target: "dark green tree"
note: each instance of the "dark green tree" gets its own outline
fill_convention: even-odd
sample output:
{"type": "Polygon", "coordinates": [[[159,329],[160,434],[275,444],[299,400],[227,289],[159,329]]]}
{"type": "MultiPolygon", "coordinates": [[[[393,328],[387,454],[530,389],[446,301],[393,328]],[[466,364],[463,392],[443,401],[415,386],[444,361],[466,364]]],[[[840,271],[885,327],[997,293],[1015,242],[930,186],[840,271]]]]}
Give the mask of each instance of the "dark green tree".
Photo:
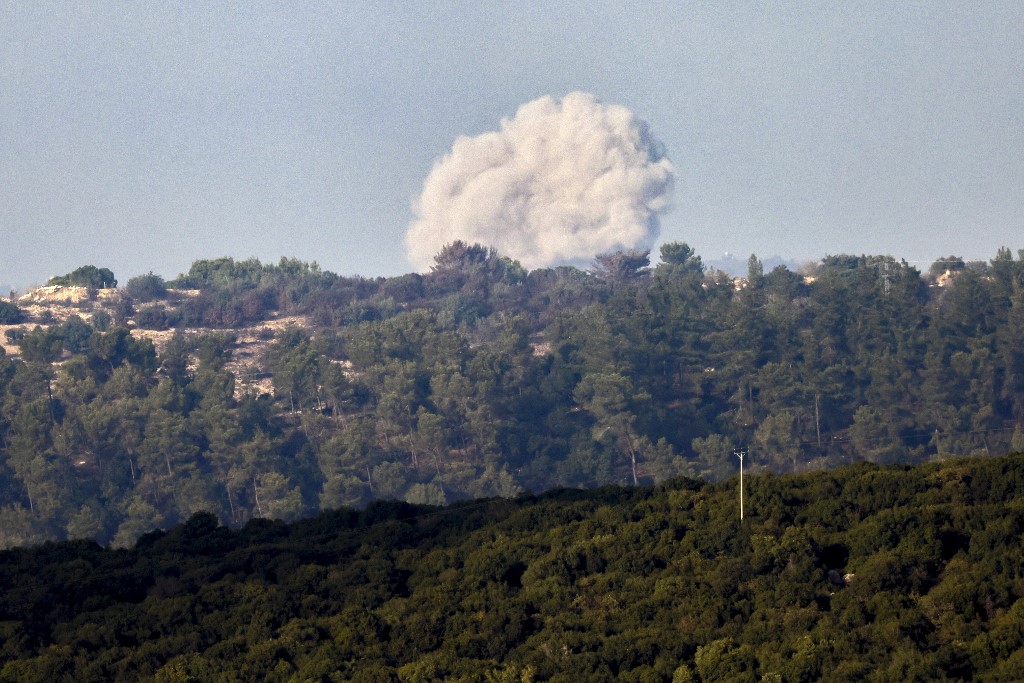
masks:
{"type": "Polygon", "coordinates": [[[51,278],[47,284],[52,285],[75,286],[98,289],[117,288],[117,281],[112,271],[107,268],[98,268],[92,265],[84,265],[64,275],[51,278]]]}

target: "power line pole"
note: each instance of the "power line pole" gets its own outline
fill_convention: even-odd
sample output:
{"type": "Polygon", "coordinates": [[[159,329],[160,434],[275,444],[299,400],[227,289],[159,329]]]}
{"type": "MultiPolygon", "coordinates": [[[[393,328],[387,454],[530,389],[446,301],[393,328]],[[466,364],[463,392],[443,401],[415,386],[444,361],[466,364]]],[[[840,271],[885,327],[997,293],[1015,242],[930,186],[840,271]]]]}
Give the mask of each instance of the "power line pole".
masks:
{"type": "Polygon", "coordinates": [[[742,521],[744,517],[743,486],[743,461],[746,454],[746,449],[740,449],[738,450],[734,450],[733,454],[739,458],[740,468],[739,490],[740,510],[740,520],[742,521]]]}

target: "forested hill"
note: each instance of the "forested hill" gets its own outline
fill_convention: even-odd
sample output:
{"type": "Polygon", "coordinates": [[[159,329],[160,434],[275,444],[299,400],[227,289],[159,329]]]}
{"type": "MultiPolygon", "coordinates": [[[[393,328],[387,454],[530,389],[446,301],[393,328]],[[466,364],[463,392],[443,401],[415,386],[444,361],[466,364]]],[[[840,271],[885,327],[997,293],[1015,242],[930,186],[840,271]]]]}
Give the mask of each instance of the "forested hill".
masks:
{"type": "Polygon", "coordinates": [[[430,274],[371,279],[340,276],[289,258],[273,264],[225,259],[199,261],[173,281],[150,273],[121,284],[107,267],[84,266],[21,298],[0,301],[5,355],[0,356],[0,548],[73,537],[124,547],[151,529],[169,527],[205,510],[235,528],[256,517],[292,520],[326,509],[363,506],[375,498],[434,504],[566,487],[653,483],[679,475],[717,480],[736,472],[735,448],[745,448],[750,470],[803,471],[857,461],[914,463],[964,454],[996,455],[1024,448],[1024,254],[1002,249],[987,263],[945,257],[925,273],[891,257],[831,256],[796,273],[781,267],[768,271],[752,256],[747,277],[738,280],[707,268],[686,244],[666,244],[654,266],[645,252],[623,252],[600,257],[589,271],[568,267],[530,271],[486,248],[455,243],[440,253],[430,274]]]}
{"type": "Polygon", "coordinates": [[[913,467],[858,464],[827,472],[780,476],[769,474],[746,478],[745,520],[739,521],[737,478],[716,484],[676,478],[655,487],[609,487],[459,503],[443,508],[377,501],[363,510],[331,511],[290,525],[259,519],[232,531],[204,512],[165,532],[147,533],[132,550],[105,549],[87,540],[0,552],[0,681],[489,681],[833,681],[1015,681],[1024,669],[1024,454],[1006,457],[959,459],[913,467]]]}

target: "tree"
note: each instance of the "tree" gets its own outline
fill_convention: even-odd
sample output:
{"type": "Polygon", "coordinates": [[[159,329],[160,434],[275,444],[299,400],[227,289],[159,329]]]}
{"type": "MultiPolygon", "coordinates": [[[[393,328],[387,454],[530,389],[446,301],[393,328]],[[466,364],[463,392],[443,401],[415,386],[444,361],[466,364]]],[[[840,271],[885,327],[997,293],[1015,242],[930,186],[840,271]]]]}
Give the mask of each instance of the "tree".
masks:
{"type": "Polygon", "coordinates": [[[94,312],[91,318],[91,323],[94,329],[101,332],[108,331],[113,322],[113,319],[111,315],[103,310],[94,312]]]}
{"type": "Polygon", "coordinates": [[[795,426],[796,421],[793,412],[787,408],[767,415],[761,422],[755,432],[755,440],[757,444],[759,453],[763,455],[780,469],[791,468],[796,469],[800,452],[800,446],[795,426]]]}
{"type": "Polygon", "coordinates": [[[98,502],[84,504],[69,520],[66,528],[68,539],[102,539],[105,535],[104,511],[98,502]]]}
{"type": "Polygon", "coordinates": [[[112,546],[119,548],[126,548],[134,544],[141,535],[159,528],[164,524],[165,516],[152,504],[140,495],[135,495],[126,501],[123,520],[119,526],[112,540],[112,546]]]}
{"type": "Polygon", "coordinates": [[[617,373],[594,373],[583,376],[573,393],[574,400],[594,418],[592,433],[595,441],[610,440],[624,454],[629,458],[631,478],[634,485],[639,485],[638,465],[639,453],[639,441],[633,427],[636,416],[628,410],[631,402],[642,401],[650,397],[643,394],[635,394],[632,384],[627,377],[617,373]]]}
{"type": "Polygon", "coordinates": [[[180,484],[191,475],[196,473],[198,466],[197,457],[199,449],[194,436],[189,433],[187,420],[180,415],[161,409],[150,410],[146,417],[144,437],[139,447],[139,461],[142,473],[139,489],[149,495],[150,502],[162,512],[177,511],[183,505],[179,495],[180,484]]]}
{"type": "Polygon", "coordinates": [[[10,325],[22,323],[26,318],[25,312],[14,303],[0,300],[0,324],[5,325],[10,325]]]}
{"type": "Polygon", "coordinates": [[[476,244],[470,245],[460,240],[445,246],[435,257],[435,263],[430,273],[422,279],[422,293],[430,298],[446,298],[444,316],[451,316],[456,323],[472,321],[490,314],[495,301],[500,302],[516,296],[526,278],[526,272],[519,263],[508,258],[499,256],[495,249],[476,244]]]}
{"type": "Polygon", "coordinates": [[[468,269],[474,264],[481,264],[497,256],[496,250],[477,244],[470,245],[460,240],[446,244],[434,258],[435,263],[430,270],[435,272],[442,271],[462,271],[468,269]]]}
{"type": "Polygon", "coordinates": [[[149,272],[148,274],[136,276],[130,279],[125,286],[125,292],[133,299],[141,303],[147,303],[167,297],[167,288],[164,279],[158,275],[149,272]]]}
{"type": "Polygon", "coordinates": [[[31,363],[50,364],[54,362],[60,357],[64,350],[63,339],[59,328],[42,329],[39,325],[34,330],[24,335],[18,342],[24,360],[31,363]]]}
{"type": "Polygon", "coordinates": [[[91,340],[94,330],[90,325],[77,315],[72,315],[60,326],[59,333],[63,343],[63,347],[72,354],[79,354],[88,353],[91,348],[91,340]]]}
{"type": "MultiPolygon", "coordinates": [[[[265,475],[272,473],[281,474],[277,455],[278,451],[277,444],[262,430],[257,429],[249,440],[242,443],[236,451],[241,457],[233,457],[225,464],[229,467],[226,480],[226,486],[231,506],[239,522],[252,516],[265,517],[271,510],[261,497],[260,483],[265,475]],[[248,507],[244,506],[243,502],[248,502],[248,507]]],[[[292,500],[277,478],[268,480],[269,491],[275,496],[280,496],[287,501],[292,500]]]]}
{"type": "Polygon", "coordinates": [[[132,396],[122,396],[112,400],[95,400],[78,408],[76,414],[83,431],[84,448],[92,457],[101,473],[102,485],[114,500],[136,485],[140,474],[140,467],[138,463],[138,451],[143,438],[145,419],[140,403],[132,396]]]}
{"type": "Polygon", "coordinates": [[[156,370],[156,354],[154,344],[148,339],[134,339],[128,329],[123,327],[116,327],[107,332],[99,334],[92,338],[89,359],[90,365],[97,374],[104,379],[117,367],[126,363],[148,371],[156,370]]]}
{"type": "Polygon", "coordinates": [[[857,409],[850,432],[858,456],[875,463],[884,464],[895,462],[903,451],[901,440],[894,424],[885,414],[882,410],[871,406],[864,405],[857,409]]]}
{"type": "Polygon", "coordinates": [[[442,462],[442,456],[448,454],[450,437],[449,431],[442,416],[430,412],[420,405],[416,414],[416,429],[413,448],[430,455],[434,464],[436,472],[440,474],[442,462]]]}
{"type": "Polygon", "coordinates": [[[405,501],[411,503],[419,505],[425,505],[442,506],[447,503],[447,498],[443,489],[438,483],[416,483],[409,487],[404,496],[405,501]]]}
{"type": "Polygon", "coordinates": [[[165,306],[158,304],[140,307],[134,315],[134,320],[136,325],[139,329],[160,330],[167,330],[173,325],[174,319],[165,306]]]}
{"type": "Polygon", "coordinates": [[[17,505],[4,505],[0,510],[0,549],[39,544],[52,538],[52,531],[47,529],[40,516],[27,509],[17,505]]]}
{"type": "Polygon", "coordinates": [[[757,661],[753,648],[747,644],[738,644],[731,638],[720,638],[697,648],[695,659],[697,669],[702,681],[720,680],[725,681],[756,681],[757,661]]]}
{"type": "Polygon", "coordinates": [[[291,413],[309,407],[323,408],[320,393],[320,360],[325,350],[322,345],[314,341],[309,333],[300,329],[292,329],[284,332],[268,348],[266,358],[267,369],[272,373],[275,395],[282,398],[286,397],[291,413]]]}
{"type": "Polygon", "coordinates": [[[267,472],[257,477],[256,495],[262,511],[261,516],[271,519],[294,520],[304,511],[300,487],[289,487],[290,482],[285,476],[277,472],[267,472]]]}
{"type": "Polygon", "coordinates": [[[700,256],[696,255],[695,250],[686,243],[674,242],[663,244],[660,248],[661,265],[670,266],[673,270],[697,273],[703,275],[704,266],[700,256]]]}
{"type": "Polygon", "coordinates": [[[697,454],[700,469],[699,476],[714,481],[725,479],[736,471],[738,461],[732,456],[736,446],[728,437],[718,434],[711,434],[706,437],[699,437],[692,440],[692,448],[697,454]]]}
{"type": "Polygon", "coordinates": [[[610,283],[620,283],[636,280],[649,274],[650,250],[628,250],[599,255],[594,260],[593,271],[596,277],[610,283]]]}
{"type": "Polygon", "coordinates": [[[1019,425],[1024,422],[1024,336],[1021,332],[1024,328],[1024,283],[1021,283],[1010,297],[1007,319],[997,335],[1001,364],[1006,373],[1001,392],[1001,398],[1010,415],[1019,425]]]}
{"type": "Polygon", "coordinates": [[[189,368],[191,345],[179,327],[165,346],[159,359],[160,363],[159,370],[179,386],[185,386],[190,378],[189,368]]]}
{"type": "Polygon", "coordinates": [[[764,275],[764,271],[762,263],[755,254],[751,254],[748,260],[748,272],[747,277],[748,283],[748,287],[755,288],[759,286],[764,275]]]}
{"type": "Polygon", "coordinates": [[[48,281],[48,285],[76,286],[97,289],[117,288],[117,281],[112,271],[107,268],[98,268],[92,265],[86,265],[78,268],[65,275],[53,277],[48,281]]]}

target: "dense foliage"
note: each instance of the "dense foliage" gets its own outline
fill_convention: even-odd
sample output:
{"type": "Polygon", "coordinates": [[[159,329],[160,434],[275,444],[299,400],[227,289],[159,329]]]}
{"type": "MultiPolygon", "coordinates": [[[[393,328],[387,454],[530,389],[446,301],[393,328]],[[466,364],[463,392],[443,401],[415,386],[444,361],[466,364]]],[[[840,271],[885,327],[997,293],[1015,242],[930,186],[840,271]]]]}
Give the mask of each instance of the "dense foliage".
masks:
{"type": "Polygon", "coordinates": [[[117,281],[113,272],[107,268],[98,268],[92,265],[84,265],[67,274],[50,278],[47,284],[52,285],[87,287],[93,289],[117,288],[117,281]]]}
{"type": "Polygon", "coordinates": [[[798,274],[780,267],[766,274],[755,256],[741,282],[709,270],[685,243],[664,245],[658,265],[636,252],[606,255],[588,272],[569,267],[528,271],[491,250],[455,242],[438,255],[432,272],[371,280],[341,277],[289,258],[275,265],[225,259],[197,262],[174,282],[150,275],[133,278],[110,312],[34,329],[13,330],[22,355],[0,359],[0,547],[71,537],[129,546],[143,532],[172,525],[207,510],[232,527],[258,516],[293,520],[321,509],[362,506],[376,498],[426,504],[568,487],[650,483],[681,475],[717,480],[735,472],[734,447],[748,448],[747,466],[785,473],[858,461],[913,463],[962,454],[998,454],[1024,448],[1024,255],[1002,250],[989,263],[968,263],[950,256],[928,276],[890,257],[832,256],[798,274]],[[237,376],[227,369],[232,355],[249,352],[235,341],[235,326],[266,320],[270,314],[303,316],[312,323],[275,333],[258,365],[237,376]],[[178,329],[161,351],[124,327],[128,325],[178,329]],[[271,378],[273,394],[246,388],[261,378],[271,378]]]}
{"type": "Polygon", "coordinates": [[[343,509],[293,524],[254,519],[237,531],[220,526],[205,512],[166,532],[148,533],[130,550],[105,550],[92,542],[75,541],[0,552],[0,681],[542,681],[849,681],[1018,680],[1024,665],[1024,454],[1008,457],[961,459],[912,467],[863,464],[805,475],[747,477],[746,519],[739,522],[736,477],[716,485],[676,478],[659,486],[556,491],[543,495],[460,503],[444,508],[375,502],[361,512],[343,509]]]}
{"type": "Polygon", "coordinates": [[[0,301],[0,324],[6,325],[11,324],[17,324],[23,322],[25,318],[25,314],[23,310],[13,303],[5,301],[0,301]]]}

